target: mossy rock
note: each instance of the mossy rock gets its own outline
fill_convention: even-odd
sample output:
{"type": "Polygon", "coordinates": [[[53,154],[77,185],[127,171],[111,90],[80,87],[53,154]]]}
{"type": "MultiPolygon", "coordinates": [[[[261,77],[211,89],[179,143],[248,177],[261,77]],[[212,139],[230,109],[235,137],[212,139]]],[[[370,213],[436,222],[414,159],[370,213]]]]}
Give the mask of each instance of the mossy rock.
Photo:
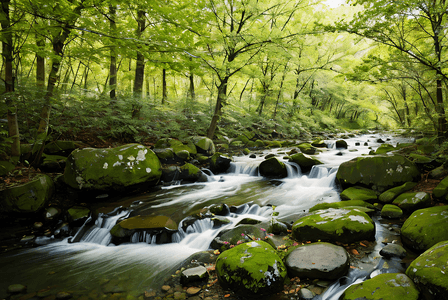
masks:
{"type": "Polygon", "coordinates": [[[298,164],[303,172],[305,173],[310,171],[311,170],[313,166],[323,164],[322,162],[315,158],[305,154],[301,153],[298,153],[291,155],[289,161],[298,164]]]}
{"type": "Polygon", "coordinates": [[[312,155],[316,153],[317,152],[317,148],[312,146],[310,143],[308,143],[304,142],[306,143],[301,143],[298,145],[297,146],[300,150],[303,153],[308,155],[312,155]]]}
{"type": "Polygon", "coordinates": [[[398,196],[392,203],[393,204],[398,206],[399,207],[403,210],[409,213],[422,208],[429,207],[431,204],[431,199],[429,194],[425,192],[413,192],[411,193],[404,193],[398,196]]]}
{"type": "Polygon", "coordinates": [[[390,156],[377,156],[359,157],[343,163],[339,167],[336,176],[337,180],[344,189],[356,185],[368,187],[374,190],[381,192],[407,182],[418,181],[420,178],[420,173],[416,166],[413,163],[403,156],[399,155],[394,155],[390,156]]]}
{"type": "Polygon", "coordinates": [[[445,177],[445,178],[441,180],[439,184],[433,189],[433,196],[438,199],[445,199],[448,194],[448,177],[445,177]]]}
{"type": "Polygon", "coordinates": [[[417,287],[421,290],[424,295],[430,295],[432,299],[448,300],[448,241],[443,241],[434,245],[418,257],[411,263],[406,271],[406,275],[410,277],[417,287]]]}
{"type": "Polygon", "coordinates": [[[403,216],[403,212],[402,209],[395,205],[389,204],[385,204],[387,205],[384,205],[381,211],[381,217],[391,219],[400,218],[403,216]]]}
{"type": "Polygon", "coordinates": [[[255,142],[255,146],[259,148],[263,148],[265,147],[265,143],[261,140],[257,139],[255,142]]]}
{"type": "Polygon", "coordinates": [[[175,152],[175,155],[182,161],[187,161],[191,160],[190,152],[186,150],[182,150],[175,152]]]}
{"type": "Polygon", "coordinates": [[[348,147],[348,145],[346,141],[344,140],[337,140],[335,143],[335,147],[338,149],[347,149],[348,147]]]}
{"type": "Polygon", "coordinates": [[[49,143],[45,145],[44,149],[44,153],[51,154],[57,154],[66,155],[68,156],[71,152],[77,148],[76,142],[70,141],[57,140],[49,143]]]}
{"type": "Polygon", "coordinates": [[[242,151],[244,155],[248,155],[252,152],[247,148],[244,148],[246,149],[242,149],[244,150],[242,151]]]}
{"type": "Polygon", "coordinates": [[[53,195],[55,187],[53,181],[49,176],[44,174],[37,176],[39,177],[25,184],[8,188],[0,192],[0,204],[3,211],[15,213],[34,213],[38,212],[46,205],[53,195]]]}
{"type": "Polygon", "coordinates": [[[74,206],[67,210],[68,218],[69,222],[73,223],[74,222],[78,222],[81,220],[85,220],[89,216],[91,211],[90,210],[89,208],[81,206],[74,206]]]}
{"type": "Polygon", "coordinates": [[[0,161],[0,176],[5,176],[10,172],[15,169],[15,165],[9,161],[0,161]]]}
{"type": "Polygon", "coordinates": [[[308,215],[301,218],[294,223],[292,229],[292,234],[297,241],[323,241],[349,243],[364,240],[373,240],[375,235],[375,226],[371,218],[365,213],[357,209],[336,209],[330,208],[323,210],[318,210],[313,212],[308,215]]]}
{"type": "Polygon", "coordinates": [[[375,207],[371,204],[362,200],[347,200],[345,201],[336,202],[330,203],[320,203],[315,205],[309,209],[309,212],[314,212],[314,211],[326,209],[331,208],[360,207],[363,207],[367,209],[373,211],[375,207]]]}
{"type": "Polygon", "coordinates": [[[219,152],[216,152],[215,154],[211,156],[210,161],[210,170],[215,174],[223,173],[227,171],[229,168],[232,160],[228,157],[219,152]]]}
{"type": "Polygon", "coordinates": [[[319,148],[327,148],[327,145],[324,140],[318,139],[314,141],[310,144],[314,147],[319,148]]]}
{"type": "Polygon", "coordinates": [[[128,144],[116,148],[98,149],[88,148],[73,151],[68,159],[64,173],[64,179],[66,183],[74,189],[99,190],[109,191],[112,190],[122,190],[143,183],[148,185],[157,183],[162,173],[160,161],[154,153],[154,152],[142,145],[136,144],[128,144]]]}
{"type": "Polygon", "coordinates": [[[384,154],[392,151],[397,150],[395,147],[389,144],[382,144],[381,146],[376,149],[375,154],[384,154]]]}
{"type": "Polygon", "coordinates": [[[191,139],[196,147],[197,152],[198,154],[202,154],[210,156],[212,155],[216,152],[215,147],[215,146],[212,140],[207,137],[201,136],[196,136],[191,139]]]}
{"type": "Polygon", "coordinates": [[[446,169],[443,165],[434,169],[429,172],[429,176],[427,177],[434,179],[440,179],[445,177],[448,176],[448,169],[446,169]]]}
{"type": "Polygon", "coordinates": [[[365,187],[353,186],[355,187],[350,187],[342,191],[340,195],[342,201],[343,200],[360,200],[372,203],[377,201],[377,196],[376,192],[370,189],[364,188],[365,187]]]}
{"type": "Polygon", "coordinates": [[[282,147],[282,143],[279,141],[265,141],[265,145],[269,148],[280,148],[282,147]]]}
{"type": "Polygon", "coordinates": [[[175,162],[175,155],[172,148],[156,148],[158,149],[154,149],[154,152],[161,161],[165,163],[170,163],[175,162]]]}
{"type": "Polygon", "coordinates": [[[179,168],[180,173],[178,179],[181,180],[189,182],[206,182],[207,180],[207,176],[197,167],[192,164],[188,163],[186,163],[179,168]]]}
{"type": "Polygon", "coordinates": [[[220,284],[226,289],[230,289],[242,297],[250,297],[268,295],[282,291],[287,272],[282,260],[271,246],[265,242],[261,241],[252,241],[237,246],[220,254],[216,262],[216,270],[220,284]]]}
{"type": "Polygon", "coordinates": [[[154,148],[169,148],[173,149],[174,154],[175,153],[182,150],[187,150],[190,154],[191,155],[196,155],[197,153],[196,147],[193,141],[188,141],[188,142],[184,144],[184,143],[176,139],[168,138],[165,138],[158,140],[154,146],[154,148]]]}
{"type": "Polygon", "coordinates": [[[231,229],[221,231],[215,239],[211,242],[210,247],[213,249],[218,249],[222,251],[229,249],[231,245],[235,245],[247,242],[251,240],[256,240],[258,239],[263,240],[266,236],[266,231],[261,230],[259,225],[239,225],[231,229]]]}
{"type": "Polygon", "coordinates": [[[361,283],[355,284],[346,289],[339,299],[344,300],[388,300],[417,300],[419,297],[419,291],[410,278],[404,274],[398,273],[384,273],[376,276],[361,283]]]}
{"type": "Polygon", "coordinates": [[[438,167],[442,164],[435,159],[436,158],[415,153],[410,153],[409,156],[410,158],[422,172],[427,171],[433,170],[434,168],[438,167]]]}
{"type": "Polygon", "coordinates": [[[437,243],[448,240],[448,205],[446,206],[437,206],[428,208],[420,209],[412,213],[402,226],[401,233],[402,243],[409,248],[417,252],[421,252],[425,251],[437,243]]]}
{"type": "Polygon", "coordinates": [[[379,201],[383,203],[392,203],[395,198],[401,194],[414,188],[417,184],[416,182],[407,182],[403,184],[403,185],[395,187],[384,192],[378,197],[379,201]]]}
{"type": "Polygon", "coordinates": [[[241,141],[242,144],[245,145],[249,142],[249,139],[243,134],[239,135],[236,139],[236,141],[241,141]]]}
{"type": "Polygon", "coordinates": [[[269,178],[282,178],[287,177],[287,170],[285,164],[281,161],[275,157],[270,157],[260,163],[259,168],[260,175],[269,178]]]}

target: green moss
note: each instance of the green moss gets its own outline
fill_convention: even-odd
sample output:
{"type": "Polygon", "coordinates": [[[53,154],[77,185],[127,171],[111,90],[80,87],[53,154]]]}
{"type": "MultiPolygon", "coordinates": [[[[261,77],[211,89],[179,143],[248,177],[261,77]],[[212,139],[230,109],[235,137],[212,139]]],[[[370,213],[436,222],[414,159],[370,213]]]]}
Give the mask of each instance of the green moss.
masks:
{"type": "Polygon", "coordinates": [[[439,198],[439,199],[445,197],[448,193],[448,177],[446,177],[434,188],[433,193],[434,197],[439,198]]]}
{"type": "Polygon", "coordinates": [[[374,202],[377,200],[377,196],[376,192],[370,189],[365,188],[357,186],[353,187],[351,187],[346,189],[341,192],[340,196],[342,200],[361,200],[369,202],[374,202]]]}
{"type": "Polygon", "coordinates": [[[318,150],[309,143],[300,143],[300,144],[296,146],[299,148],[302,153],[310,155],[317,153],[315,152],[318,150]]]}
{"type": "Polygon", "coordinates": [[[309,212],[331,208],[345,208],[350,209],[354,207],[355,208],[365,208],[369,210],[369,211],[373,211],[374,207],[373,205],[369,203],[362,200],[347,200],[345,201],[336,202],[330,203],[321,203],[317,204],[311,208],[310,207],[309,212]]]}
{"type": "Polygon", "coordinates": [[[265,144],[262,140],[257,139],[255,142],[255,146],[261,148],[262,148],[266,145],[265,144]]]}
{"type": "Polygon", "coordinates": [[[393,146],[389,144],[382,144],[380,147],[379,146],[375,152],[375,154],[384,154],[388,152],[396,150],[397,149],[393,146]]]}
{"type": "Polygon", "coordinates": [[[387,190],[381,194],[380,193],[379,200],[383,203],[390,203],[399,195],[415,187],[418,184],[415,182],[406,182],[404,184],[394,188],[387,190]]]}
{"type": "Polygon", "coordinates": [[[275,157],[271,157],[267,159],[260,163],[259,168],[260,175],[270,178],[283,178],[287,176],[287,170],[285,164],[275,157]]]}
{"type": "Polygon", "coordinates": [[[398,206],[390,204],[385,204],[387,205],[384,205],[381,211],[381,217],[386,218],[401,218],[403,214],[403,212],[398,206]]]}
{"type": "Polygon", "coordinates": [[[409,300],[417,300],[419,296],[419,292],[412,281],[406,275],[399,273],[384,273],[376,276],[361,283],[350,286],[343,294],[340,298],[342,300],[354,300],[358,299],[373,300],[400,300],[404,299],[409,300]]]}
{"type": "Polygon", "coordinates": [[[418,193],[412,192],[414,193],[404,193],[398,196],[393,202],[393,204],[398,206],[402,209],[409,212],[422,208],[427,207],[431,204],[431,199],[429,194],[424,192],[416,192],[418,193]]]}
{"type": "Polygon", "coordinates": [[[290,157],[289,161],[298,164],[301,168],[303,172],[307,172],[310,171],[313,166],[322,164],[322,162],[315,158],[302,153],[297,153],[290,156],[290,157]]]}

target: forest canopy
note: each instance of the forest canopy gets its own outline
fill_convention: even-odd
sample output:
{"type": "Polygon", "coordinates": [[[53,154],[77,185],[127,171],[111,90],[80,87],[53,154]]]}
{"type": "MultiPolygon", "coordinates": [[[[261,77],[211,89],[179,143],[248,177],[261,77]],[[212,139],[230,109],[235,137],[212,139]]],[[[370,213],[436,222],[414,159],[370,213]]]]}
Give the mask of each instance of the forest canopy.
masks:
{"type": "Polygon", "coordinates": [[[41,157],[44,143],[59,139],[76,139],[93,134],[102,140],[111,138],[127,142],[150,142],[158,138],[169,136],[182,139],[192,135],[205,135],[215,139],[231,138],[239,132],[254,126],[275,129],[286,138],[299,138],[311,132],[326,130],[374,128],[381,129],[401,128],[433,133],[445,138],[447,131],[446,107],[447,69],[447,4],[445,0],[355,0],[337,7],[329,7],[326,0],[242,0],[181,0],[177,1],[117,0],[63,0],[50,2],[37,0],[2,0],[0,15],[2,51],[0,124],[1,160],[20,157],[20,144],[30,144],[35,162],[41,157]]]}

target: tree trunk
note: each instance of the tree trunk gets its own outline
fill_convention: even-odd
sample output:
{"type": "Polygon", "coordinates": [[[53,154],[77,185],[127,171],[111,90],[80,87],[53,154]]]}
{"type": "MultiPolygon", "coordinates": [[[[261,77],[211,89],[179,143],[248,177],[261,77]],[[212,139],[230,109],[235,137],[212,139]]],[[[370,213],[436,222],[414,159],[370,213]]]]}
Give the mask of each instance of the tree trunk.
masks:
{"type": "Polygon", "coordinates": [[[166,70],[164,67],[162,74],[162,104],[166,104],[165,103],[167,99],[167,89],[166,74],[166,70]]]}
{"type": "MultiPolygon", "coordinates": [[[[116,47],[112,40],[110,47],[110,66],[109,71],[110,75],[109,75],[110,97],[111,103],[115,103],[116,99],[117,73],[117,60],[116,47]]],[[[109,9],[110,31],[112,35],[114,35],[116,31],[116,24],[115,20],[116,16],[116,7],[110,4],[109,9]]]]}
{"type": "MultiPolygon", "coordinates": [[[[138,99],[142,97],[142,93],[144,80],[144,71],[145,65],[144,58],[143,54],[139,51],[137,51],[136,58],[136,64],[134,84],[134,97],[138,99]]],[[[137,33],[137,37],[140,38],[142,34],[145,29],[145,12],[141,10],[140,9],[137,13],[137,20],[138,26],[137,33]]]]}
{"type": "Polygon", "coordinates": [[[190,68],[189,81],[189,88],[187,98],[194,102],[195,99],[195,91],[194,80],[194,76],[190,68]]]}
{"type": "MultiPolygon", "coordinates": [[[[38,51],[36,54],[36,84],[39,89],[43,89],[45,85],[45,59],[43,56],[42,57],[38,51]]],[[[41,37],[37,35],[36,36],[36,44],[39,50],[40,51],[44,51],[45,45],[45,40],[41,37]]]]}
{"type": "Polygon", "coordinates": [[[2,53],[5,69],[5,97],[7,108],[8,132],[9,137],[12,139],[11,150],[11,157],[16,163],[20,158],[20,140],[18,123],[17,118],[17,109],[11,97],[12,92],[14,92],[13,59],[13,37],[11,29],[11,24],[9,10],[10,0],[2,0],[1,5],[1,16],[0,20],[2,31],[2,53]]]}
{"type": "Polygon", "coordinates": [[[220,81],[220,85],[218,87],[218,94],[214,112],[210,125],[207,132],[207,136],[208,138],[213,139],[217,124],[222,114],[222,108],[225,103],[227,95],[227,86],[229,78],[230,77],[226,76],[220,81]]]}

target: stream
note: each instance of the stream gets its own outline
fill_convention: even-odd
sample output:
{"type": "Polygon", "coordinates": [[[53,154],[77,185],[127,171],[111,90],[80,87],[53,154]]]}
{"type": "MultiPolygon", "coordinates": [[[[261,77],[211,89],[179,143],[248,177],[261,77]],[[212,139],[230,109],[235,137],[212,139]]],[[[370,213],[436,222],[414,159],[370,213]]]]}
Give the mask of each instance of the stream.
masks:
{"type": "MultiPolygon", "coordinates": [[[[107,283],[112,293],[125,292],[130,296],[138,297],[144,290],[160,288],[164,278],[172,274],[181,263],[192,254],[209,249],[210,243],[220,231],[234,226],[241,220],[248,217],[253,219],[266,220],[271,219],[274,205],[279,220],[287,222],[295,221],[299,215],[318,203],[340,201],[338,188],[335,183],[337,168],[343,162],[358,156],[368,154],[371,149],[376,149],[380,144],[375,141],[380,138],[392,145],[413,141],[401,137],[381,135],[364,135],[346,139],[349,149],[334,149],[334,141],[326,141],[328,148],[315,156],[325,164],[314,167],[308,174],[302,174],[299,167],[293,164],[288,164],[288,177],[280,180],[268,180],[258,175],[257,167],[267,153],[274,153],[281,157],[291,149],[273,149],[255,153],[257,157],[242,156],[234,157],[232,165],[226,174],[210,175],[207,182],[201,183],[167,186],[156,192],[124,198],[120,203],[128,203],[124,208],[118,208],[109,214],[100,215],[93,226],[83,228],[73,237],[34,248],[22,250],[0,256],[0,299],[7,296],[6,291],[9,285],[19,283],[27,285],[29,291],[36,291],[47,287],[62,291],[74,291],[92,298],[98,296],[99,287],[107,283]],[[116,246],[110,243],[111,239],[109,231],[119,219],[131,215],[165,215],[180,224],[185,217],[190,216],[213,204],[222,204],[238,207],[238,212],[227,216],[232,222],[215,230],[210,219],[198,220],[184,231],[180,228],[172,237],[173,242],[166,244],[156,244],[154,236],[148,235],[135,237],[133,243],[123,244],[116,246]],[[69,243],[72,239],[80,242],[69,243]]],[[[376,225],[376,242],[375,250],[359,264],[358,269],[351,269],[348,275],[331,285],[324,294],[314,297],[318,299],[337,299],[346,287],[357,280],[361,280],[373,272],[380,272],[383,262],[378,253],[383,239],[399,240],[399,234],[391,229],[391,225],[378,217],[374,217],[376,225]]],[[[398,262],[393,268],[400,270],[401,266],[398,262]]]]}

